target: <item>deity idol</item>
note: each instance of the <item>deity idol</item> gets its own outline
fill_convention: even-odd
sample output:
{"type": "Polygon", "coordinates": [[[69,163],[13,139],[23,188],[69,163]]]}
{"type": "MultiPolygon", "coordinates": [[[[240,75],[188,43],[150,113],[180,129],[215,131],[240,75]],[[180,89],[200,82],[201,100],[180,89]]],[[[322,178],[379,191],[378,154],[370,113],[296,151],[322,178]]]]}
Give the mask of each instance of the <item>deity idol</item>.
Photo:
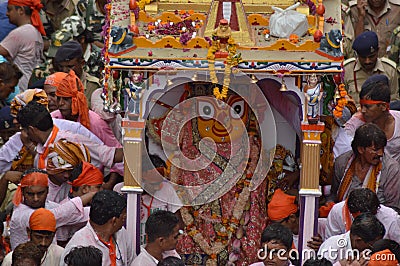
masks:
{"type": "Polygon", "coordinates": [[[257,122],[252,111],[243,98],[229,90],[227,99],[223,102],[216,99],[212,94],[212,86],[202,91],[194,86],[189,93],[188,99],[195,98],[194,102],[188,105],[196,115],[182,126],[177,122],[178,116],[186,112],[182,110],[174,117],[170,117],[164,120],[163,130],[168,130],[167,135],[177,134],[175,129],[181,127],[179,134],[179,149],[184,157],[206,163],[207,167],[195,170],[191,169],[184,169],[175,161],[181,157],[170,158],[173,163],[170,169],[170,180],[177,184],[187,186],[196,186],[218,182],[225,184],[204,191],[193,200],[193,204],[188,207],[182,207],[180,211],[185,226],[184,235],[179,238],[177,250],[185,261],[185,265],[248,265],[257,261],[257,253],[261,234],[266,222],[266,179],[252,192],[249,187],[260,156],[261,142],[258,136],[257,122]],[[199,204],[198,198],[212,198],[208,203],[199,204]],[[217,198],[213,198],[214,194],[220,193],[224,192],[217,198]],[[216,153],[210,152],[212,145],[216,153]],[[249,153],[245,154],[246,146],[249,153]]]}

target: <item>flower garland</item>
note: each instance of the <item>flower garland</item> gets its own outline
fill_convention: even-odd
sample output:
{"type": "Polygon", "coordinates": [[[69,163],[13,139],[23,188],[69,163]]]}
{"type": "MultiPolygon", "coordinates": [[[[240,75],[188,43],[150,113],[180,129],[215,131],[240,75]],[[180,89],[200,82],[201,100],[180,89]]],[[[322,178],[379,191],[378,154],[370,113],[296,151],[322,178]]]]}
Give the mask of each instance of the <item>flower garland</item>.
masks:
{"type": "MultiPolygon", "coordinates": [[[[102,50],[102,56],[104,63],[103,83],[104,83],[103,91],[102,96],[105,99],[107,99],[109,95],[109,89],[108,82],[110,75],[110,69],[109,64],[110,60],[109,55],[110,42],[111,20],[111,1],[109,0],[105,7],[106,14],[105,15],[105,21],[104,25],[102,29],[102,35],[104,39],[105,44],[102,50]]],[[[106,102],[105,100],[104,105],[106,102]]]]}
{"type": "Polygon", "coordinates": [[[340,97],[337,101],[337,104],[334,110],[333,111],[333,115],[337,118],[341,118],[343,114],[344,107],[346,106],[348,102],[346,98],[347,94],[347,92],[344,84],[340,84],[338,88],[340,97]]]}
{"type": "Polygon", "coordinates": [[[236,45],[233,38],[229,37],[227,44],[228,55],[225,68],[224,75],[223,86],[222,91],[217,87],[218,79],[216,75],[215,68],[215,53],[220,50],[221,46],[216,36],[213,36],[212,44],[209,48],[207,56],[209,66],[210,76],[211,81],[215,86],[213,90],[214,95],[217,99],[222,100],[227,98],[227,94],[229,89],[230,81],[230,76],[232,68],[238,65],[241,61],[241,54],[237,54],[236,49],[236,45]]]}
{"type": "MultiPolygon", "coordinates": [[[[182,219],[186,227],[186,231],[206,254],[210,256],[210,260],[207,260],[206,265],[213,266],[217,266],[217,255],[226,248],[232,236],[236,231],[238,229],[243,212],[250,207],[247,203],[250,196],[250,191],[249,187],[252,175],[251,173],[247,173],[236,183],[236,189],[242,192],[235,192],[236,203],[233,209],[231,218],[230,219],[222,217],[221,219],[216,219],[217,222],[221,222],[221,226],[216,233],[217,235],[214,245],[210,245],[206,240],[200,231],[198,231],[194,223],[194,217],[198,217],[200,214],[198,210],[193,211],[193,216],[189,213],[189,208],[182,208],[181,213],[182,219]]],[[[213,213],[213,218],[215,218],[213,213]]]]}

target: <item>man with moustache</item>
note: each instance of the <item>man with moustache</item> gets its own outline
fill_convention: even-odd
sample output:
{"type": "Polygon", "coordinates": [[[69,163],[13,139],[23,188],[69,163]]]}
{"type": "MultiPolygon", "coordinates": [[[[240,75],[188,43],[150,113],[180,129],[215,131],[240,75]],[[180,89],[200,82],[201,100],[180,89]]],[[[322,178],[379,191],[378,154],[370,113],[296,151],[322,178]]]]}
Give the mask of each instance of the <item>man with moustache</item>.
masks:
{"type": "Polygon", "coordinates": [[[352,47],[356,54],[356,57],[348,59],[344,62],[344,69],[345,73],[344,80],[349,94],[354,100],[359,107],[359,93],[363,84],[371,75],[378,74],[384,74],[389,78],[390,96],[391,100],[398,100],[399,98],[398,76],[396,68],[396,63],[384,57],[378,57],[379,49],[380,50],[377,33],[370,31],[365,31],[358,36],[354,41],[352,47]]]}
{"type": "Polygon", "coordinates": [[[343,154],[336,159],[334,166],[334,176],[332,184],[331,195],[338,202],[346,200],[350,193],[357,188],[367,188],[377,193],[380,204],[397,209],[400,207],[400,184],[398,163],[384,152],[385,147],[387,143],[385,132],[375,124],[371,123],[367,123],[357,128],[351,146],[353,150],[343,154]]]}

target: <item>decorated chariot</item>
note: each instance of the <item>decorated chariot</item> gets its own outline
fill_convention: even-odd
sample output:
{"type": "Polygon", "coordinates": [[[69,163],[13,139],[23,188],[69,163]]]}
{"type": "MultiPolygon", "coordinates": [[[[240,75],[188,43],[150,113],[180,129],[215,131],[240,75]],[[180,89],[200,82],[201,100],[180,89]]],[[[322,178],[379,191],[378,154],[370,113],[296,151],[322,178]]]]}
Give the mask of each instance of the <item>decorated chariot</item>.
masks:
{"type": "MultiPolygon", "coordinates": [[[[282,161],[286,162],[285,168],[295,168],[296,161],[287,157],[288,153],[299,159],[300,177],[299,191],[300,205],[300,218],[299,255],[316,230],[318,214],[316,210],[321,192],[320,183],[329,183],[331,166],[330,153],[331,136],[326,130],[334,126],[334,116],[340,117],[346,103],[345,92],[340,90],[343,57],[341,51],[342,30],[340,0],[309,0],[298,3],[292,0],[190,0],[128,1],[112,0],[107,4],[107,18],[104,30],[106,47],[103,53],[105,62],[104,79],[104,109],[110,112],[125,112],[122,124],[124,131],[125,173],[123,191],[128,194],[128,231],[137,242],[136,251],[140,251],[139,226],[142,175],[141,166],[144,153],[157,153],[168,162],[168,172],[163,178],[174,188],[183,207],[179,210],[185,227],[177,248],[187,265],[247,265],[256,261],[261,233],[266,224],[266,204],[275,187],[276,179],[282,178],[282,161]],[[144,146],[145,134],[149,140],[144,146]]],[[[169,201],[161,196],[160,200],[169,201]]]]}

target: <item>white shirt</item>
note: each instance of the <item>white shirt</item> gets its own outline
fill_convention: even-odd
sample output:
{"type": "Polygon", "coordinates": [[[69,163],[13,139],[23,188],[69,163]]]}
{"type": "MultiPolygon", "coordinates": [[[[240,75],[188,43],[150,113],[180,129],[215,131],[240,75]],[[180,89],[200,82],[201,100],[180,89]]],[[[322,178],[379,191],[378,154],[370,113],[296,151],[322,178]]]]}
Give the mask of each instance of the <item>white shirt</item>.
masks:
{"type": "MultiPolygon", "coordinates": [[[[385,236],[382,238],[394,240],[398,243],[400,242],[400,215],[395,211],[391,208],[387,207],[381,204],[377,212],[376,217],[384,226],[386,230],[385,236]]],[[[334,205],[329,214],[327,218],[327,221],[325,233],[325,240],[332,236],[342,234],[346,232],[344,220],[342,212],[345,202],[345,200],[334,205]]]]}
{"type": "MultiPolygon", "coordinates": [[[[338,136],[336,140],[335,139],[334,152],[335,158],[346,152],[351,150],[351,143],[354,137],[355,131],[362,125],[366,123],[360,119],[361,115],[360,113],[355,113],[345,125],[344,131],[340,131],[338,136]]],[[[393,158],[400,163],[400,125],[399,127],[400,119],[400,111],[390,110],[390,113],[393,117],[395,121],[394,131],[392,137],[387,140],[387,144],[385,148],[385,153],[393,158]]]]}
{"type": "MultiPolygon", "coordinates": [[[[100,241],[89,221],[87,225],[80,230],[76,232],[66,246],[63,254],[59,264],[61,266],[67,266],[64,262],[64,258],[70,251],[73,247],[80,246],[93,246],[99,249],[103,253],[102,260],[102,265],[107,266],[111,265],[110,260],[109,252],[109,248],[104,244],[100,241]]],[[[116,263],[117,266],[131,266],[135,255],[133,251],[134,244],[130,237],[125,228],[122,227],[120,230],[113,235],[114,240],[116,243],[115,247],[117,260],[116,263]]]]}
{"type": "MultiPolygon", "coordinates": [[[[22,148],[23,144],[20,137],[21,133],[18,132],[12,136],[0,149],[0,174],[10,170],[12,165],[13,160],[14,160],[22,148]]],[[[53,123],[61,130],[67,131],[81,135],[85,136],[94,142],[99,144],[103,144],[101,140],[87,129],[79,123],[61,119],[57,119],[53,118],[53,123]]]]}
{"type": "Polygon", "coordinates": [[[158,210],[165,210],[170,211],[174,213],[180,209],[183,206],[181,200],[180,200],[171,184],[167,182],[163,182],[160,190],[156,191],[153,196],[144,193],[141,197],[140,223],[140,233],[141,245],[146,244],[145,224],[150,214],[158,210]],[[150,213],[148,212],[150,208],[150,213]]]}
{"type": "MultiPolygon", "coordinates": [[[[65,225],[78,223],[88,219],[85,216],[85,211],[80,197],[77,197],[61,205],[50,201],[46,201],[45,208],[50,210],[54,214],[57,223],[57,227],[65,225]]],[[[11,247],[13,251],[19,244],[29,241],[26,229],[29,227],[29,221],[31,214],[36,210],[22,203],[17,206],[14,206],[14,210],[11,217],[10,226],[10,237],[11,247]]]]}
{"type": "Polygon", "coordinates": [[[318,257],[323,257],[330,261],[334,264],[336,262],[346,258],[346,251],[348,250],[352,250],[350,238],[350,231],[344,234],[333,236],[324,241],[320,247],[318,253],[318,257]]]}
{"type": "MultiPolygon", "coordinates": [[[[54,266],[59,264],[64,248],[61,247],[55,244],[51,244],[44,255],[42,259],[42,261],[41,266],[54,266]]],[[[12,251],[6,255],[3,261],[2,266],[11,266],[12,262],[12,255],[12,251]]]]}
{"type": "MultiPolygon", "coordinates": [[[[135,258],[131,266],[158,266],[156,265],[160,262],[150,254],[149,254],[145,248],[145,246],[141,246],[141,251],[139,255],[135,258]]],[[[175,251],[177,250],[173,250],[169,251],[166,251],[162,253],[162,255],[163,259],[170,256],[181,258],[177,252],[175,251]]]]}

